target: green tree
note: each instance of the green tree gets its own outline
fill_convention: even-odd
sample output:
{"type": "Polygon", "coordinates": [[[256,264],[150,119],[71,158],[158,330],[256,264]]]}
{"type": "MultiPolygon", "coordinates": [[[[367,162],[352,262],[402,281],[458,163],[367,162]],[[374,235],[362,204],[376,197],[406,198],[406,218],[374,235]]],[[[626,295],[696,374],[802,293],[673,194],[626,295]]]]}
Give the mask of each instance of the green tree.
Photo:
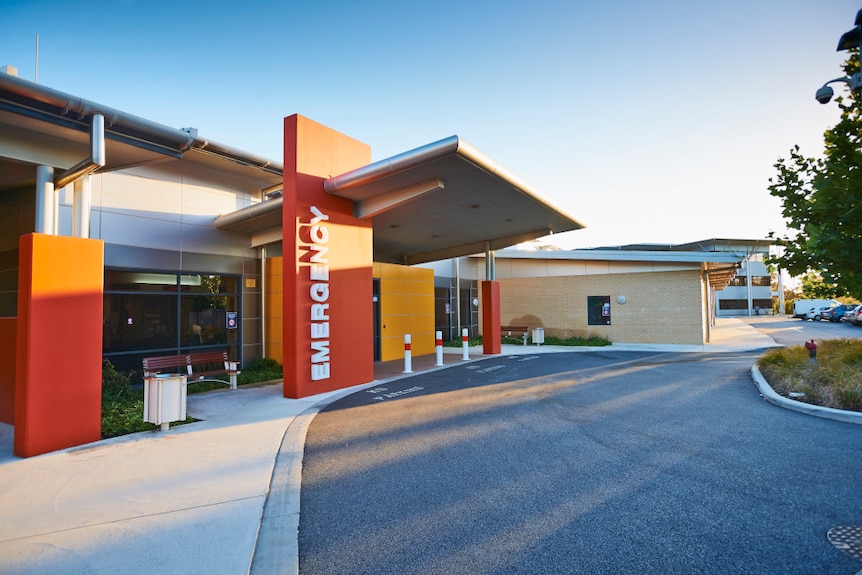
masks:
{"type": "MultiPolygon", "coordinates": [[[[836,101],[841,110],[840,122],[824,133],[824,155],[819,158],[804,157],[797,145],[792,149],[788,159],[779,158],[776,164],[777,176],[770,179],[769,192],[782,200],[782,214],[791,233],[777,239],[785,248],[782,255],[770,258],[770,263],[777,263],[792,275],[799,276],[813,270],[819,273],[825,286],[833,286],[831,292],[823,295],[838,297],[847,294],[862,299],[862,194],[862,147],[859,142],[862,135],[859,93],[853,92],[848,98],[838,97],[836,101]]],[[[859,70],[858,50],[853,50],[842,68],[849,77],[859,70]]]]}
{"type": "Polygon", "coordinates": [[[802,290],[802,298],[813,299],[826,299],[841,296],[835,292],[841,291],[835,285],[826,283],[818,272],[809,272],[800,278],[802,290]]]}

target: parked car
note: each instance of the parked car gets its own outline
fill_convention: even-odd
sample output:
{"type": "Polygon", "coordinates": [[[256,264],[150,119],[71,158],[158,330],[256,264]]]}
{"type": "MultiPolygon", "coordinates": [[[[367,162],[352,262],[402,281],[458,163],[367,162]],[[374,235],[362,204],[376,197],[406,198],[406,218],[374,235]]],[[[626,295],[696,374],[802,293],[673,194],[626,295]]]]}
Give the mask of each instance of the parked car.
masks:
{"type": "Polygon", "coordinates": [[[845,312],[843,320],[846,323],[853,323],[855,316],[856,311],[862,308],[862,304],[856,306],[849,311],[845,312]]]}
{"type": "Polygon", "coordinates": [[[834,306],[820,306],[810,309],[806,314],[806,319],[815,321],[819,321],[824,318],[823,314],[834,306]]]}
{"type": "Polygon", "coordinates": [[[831,322],[839,322],[843,321],[845,313],[856,308],[858,304],[843,304],[829,308],[822,315],[822,319],[825,319],[831,322]]]}

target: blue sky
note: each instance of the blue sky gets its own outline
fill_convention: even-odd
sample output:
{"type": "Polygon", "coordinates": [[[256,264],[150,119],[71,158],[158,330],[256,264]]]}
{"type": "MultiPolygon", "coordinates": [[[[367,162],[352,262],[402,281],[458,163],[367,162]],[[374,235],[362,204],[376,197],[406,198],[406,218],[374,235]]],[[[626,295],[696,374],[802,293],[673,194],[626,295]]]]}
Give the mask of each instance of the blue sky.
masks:
{"type": "Polygon", "coordinates": [[[556,205],[588,225],[586,230],[556,236],[552,242],[566,248],[635,243],[679,243],[714,237],[757,239],[784,228],[778,202],[766,191],[775,161],[797,143],[808,156],[821,154],[823,131],[838,121],[838,107],[816,103],[813,92],[826,81],[839,76],[845,53],[835,52],[839,36],[851,28],[860,3],[847,0],[605,1],[558,0],[508,1],[290,1],[274,2],[122,0],[56,2],[8,0],[0,7],[0,63],[16,66],[22,79],[35,79],[37,34],[39,38],[38,83],[173,127],[196,127],[200,136],[281,161],[283,117],[297,112],[372,146],[374,161],[456,134],[524,180],[556,205]]]}

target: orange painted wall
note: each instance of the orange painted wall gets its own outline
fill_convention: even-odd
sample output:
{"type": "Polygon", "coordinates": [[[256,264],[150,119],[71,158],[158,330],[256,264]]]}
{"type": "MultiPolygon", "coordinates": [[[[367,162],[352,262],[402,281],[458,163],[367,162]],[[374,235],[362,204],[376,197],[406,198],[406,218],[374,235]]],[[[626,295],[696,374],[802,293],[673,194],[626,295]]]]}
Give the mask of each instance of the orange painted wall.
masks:
{"type": "Polygon", "coordinates": [[[500,285],[498,281],[481,281],[482,309],[483,354],[501,354],[500,309],[500,285]]]}
{"type": "Polygon", "coordinates": [[[372,381],[374,377],[373,359],[372,258],[372,226],[370,220],[359,220],[353,216],[353,202],[327,194],[322,186],[325,179],[366,165],[371,161],[370,147],[301,116],[296,115],[285,118],[283,214],[284,292],[284,396],[291,398],[303,397],[372,381]],[[325,306],[325,320],[311,321],[314,305],[325,306]],[[327,217],[313,227],[314,210],[327,217]],[[312,278],[312,273],[321,273],[326,268],[326,280],[312,278]],[[312,245],[326,248],[325,253],[313,250],[312,245]],[[314,292],[325,284],[326,293],[314,292]],[[326,261],[313,263],[312,256],[326,261]],[[328,369],[323,378],[319,369],[328,369]],[[314,347],[325,343],[325,348],[314,347]]]}
{"type": "Polygon", "coordinates": [[[27,457],[99,440],[101,436],[101,371],[103,291],[103,241],[38,234],[28,234],[20,238],[16,369],[14,453],[19,456],[27,457]]]}
{"type": "Polygon", "coordinates": [[[373,276],[380,279],[381,361],[386,361],[404,358],[404,334],[411,334],[411,353],[416,356],[435,353],[434,279],[433,270],[429,269],[381,263],[375,263],[373,276]]]}
{"type": "Polygon", "coordinates": [[[0,318],[0,422],[12,425],[14,420],[15,376],[16,338],[17,334],[17,318],[0,318]]]}
{"type": "Polygon", "coordinates": [[[283,257],[266,258],[265,266],[266,272],[264,300],[265,304],[265,319],[264,323],[265,335],[265,357],[284,363],[284,333],[283,312],[284,308],[283,279],[283,257]]]}

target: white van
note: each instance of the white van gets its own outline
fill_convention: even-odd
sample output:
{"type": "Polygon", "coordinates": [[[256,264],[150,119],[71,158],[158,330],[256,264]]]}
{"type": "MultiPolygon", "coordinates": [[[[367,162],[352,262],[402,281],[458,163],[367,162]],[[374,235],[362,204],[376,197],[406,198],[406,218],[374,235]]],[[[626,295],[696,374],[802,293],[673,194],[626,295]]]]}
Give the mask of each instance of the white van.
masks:
{"type": "Polygon", "coordinates": [[[806,319],[807,312],[813,308],[820,307],[831,307],[841,304],[837,300],[831,299],[798,299],[793,301],[793,317],[795,318],[806,319]]]}

